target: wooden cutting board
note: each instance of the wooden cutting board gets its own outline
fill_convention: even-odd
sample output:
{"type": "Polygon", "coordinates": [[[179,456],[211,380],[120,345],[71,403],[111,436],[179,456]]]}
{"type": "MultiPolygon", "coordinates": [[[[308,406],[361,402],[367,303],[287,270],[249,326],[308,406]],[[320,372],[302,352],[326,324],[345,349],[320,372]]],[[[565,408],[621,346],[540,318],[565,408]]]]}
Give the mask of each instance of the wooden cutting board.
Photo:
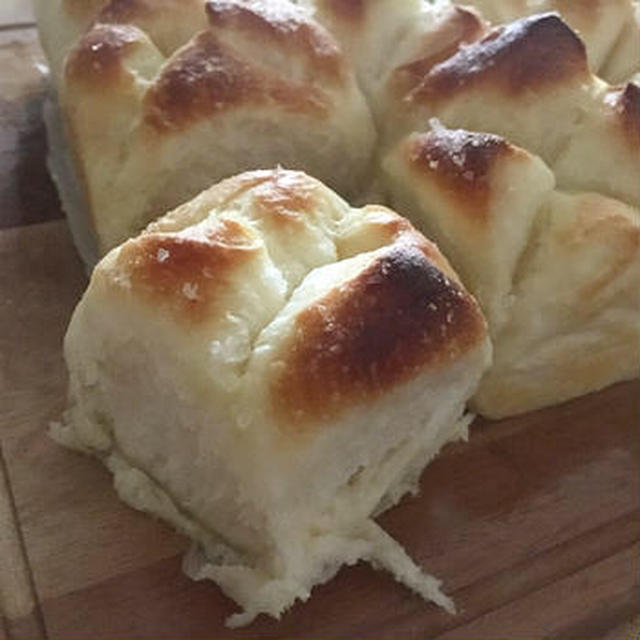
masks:
{"type": "MultiPolygon", "coordinates": [[[[69,316],[87,282],[44,167],[45,144],[39,115],[44,83],[37,66],[41,58],[28,14],[20,14],[20,2],[9,3],[16,26],[0,30],[0,432],[0,640],[36,638],[361,638],[518,639],[599,637],[638,613],[640,520],[638,414],[638,383],[625,383],[559,407],[500,422],[476,421],[470,443],[450,446],[423,474],[421,495],[384,514],[379,520],[422,566],[443,579],[460,612],[454,617],[426,604],[384,575],[364,565],[343,569],[333,581],[315,589],[311,601],[295,606],[279,623],[262,617],[246,628],[229,632],[222,623],[235,607],[213,584],[190,582],[180,571],[180,556],[188,542],[166,526],[121,504],[115,495],[108,473],[96,461],[58,447],[46,435],[48,423],[58,419],[64,406],[66,380],[60,347],[69,316]]],[[[607,637],[628,638],[637,626],[607,637]]]]}

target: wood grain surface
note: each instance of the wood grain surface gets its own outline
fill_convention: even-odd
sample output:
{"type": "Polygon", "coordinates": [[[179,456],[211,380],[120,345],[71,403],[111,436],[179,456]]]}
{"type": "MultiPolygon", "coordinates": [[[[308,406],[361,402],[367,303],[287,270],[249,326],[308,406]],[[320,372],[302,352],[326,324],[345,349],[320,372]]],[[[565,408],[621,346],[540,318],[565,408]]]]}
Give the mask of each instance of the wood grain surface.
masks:
{"type": "Polygon", "coordinates": [[[123,505],[114,494],[109,474],[96,461],[57,446],[47,436],[48,423],[59,419],[64,407],[66,381],[61,345],[68,319],[87,282],[45,168],[46,143],[40,113],[47,82],[34,28],[14,27],[32,20],[26,2],[5,0],[0,11],[0,113],[0,571],[0,640],[51,638],[414,638],[467,639],[602,638],[628,640],[638,635],[639,585],[640,498],[639,493],[638,384],[629,382],[558,407],[499,422],[477,421],[469,443],[449,446],[423,474],[421,495],[384,514],[379,520],[425,568],[444,579],[460,610],[455,618],[423,603],[384,574],[362,565],[342,570],[332,582],[316,588],[309,602],[297,605],[278,622],[262,617],[245,629],[229,631],[222,622],[236,608],[212,583],[193,583],[182,574],[179,559],[188,542],[164,525],[123,505]]]}

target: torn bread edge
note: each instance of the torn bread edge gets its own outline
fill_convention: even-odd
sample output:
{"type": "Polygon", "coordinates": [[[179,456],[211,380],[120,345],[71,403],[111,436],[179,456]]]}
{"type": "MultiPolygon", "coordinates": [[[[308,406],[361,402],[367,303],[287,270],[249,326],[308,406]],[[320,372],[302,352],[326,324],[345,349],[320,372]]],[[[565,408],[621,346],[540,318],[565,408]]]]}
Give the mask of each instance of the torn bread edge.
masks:
{"type": "Polygon", "coordinates": [[[194,541],[183,561],[183,572],[195,581],[208,579],[214,581],[226,595],[240,605],[244,611],[231,615],[226,621],[227,626],[233,628],[249,624],[262,612],[277,619],[298,600],[305,602],[310,596],[312,588],[333,578],[343,565],[351,566],[361,561],[367,562],[375,569],[388,571],[396,580],[428,602],[432,602],[452,614],[456,613],[455,603],[441,589],[441,581],[421,569],[410,557],[401,545],[383,530],[373,519],[376,515],[398,503],[405,494],[418,494],[420,476],[425,467],[448,442],[468,439],[469,426],[476,416],[467,413],[457,421],[447,435],[417,450],[406,470],[387,491],[372,515],[345,531],[329,531],[314,537],[309,555],[313,560],[313,567],[305,581],[299,581],[267,575],[209,527],[181,508],[166,489],[146,472],[130,461],[112,441],[109,449],[100,451],[88,447],[79,440],[71,424],[50,423],[50,436],[58,443],[85,453],[98,456],[113,474],[115,488],[120,498],[132,507],[162,519],[194,541]]]}

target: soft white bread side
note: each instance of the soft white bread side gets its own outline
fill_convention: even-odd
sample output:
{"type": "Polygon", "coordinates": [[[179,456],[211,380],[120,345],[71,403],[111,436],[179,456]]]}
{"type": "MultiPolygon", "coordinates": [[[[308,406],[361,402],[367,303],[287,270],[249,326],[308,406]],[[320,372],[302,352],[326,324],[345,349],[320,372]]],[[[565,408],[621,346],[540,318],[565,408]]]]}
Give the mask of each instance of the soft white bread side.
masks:
{"type": "Polygon", "coordinates": [[[60,101],[67,131],[101,252],[123,241],[160,214],[192,197],[209,183],[242,170],[280,164],[304,169],[347,195],[361,194],[367,185],[375,133],[370,113],[348,64],[334,39],[303,9],[283,0],[274,0],[270,3],[211,0],[205,4],[208,27],[167,57],[159,45],[158,28],[148,15],[149,32],[130,24],[97,23],[82,36],[68,54],[60,87],[60,101]]]}
{"type": "Polygon", "coordinates": [[[637,207],[640,203],[640,88],[633,82],[625,86],[605,89],[600,96],[596,108],[585,113],[562,152],[553,164],[558,183],[563,189],[597,191],[621,200],[637,207]]]}
{"type": "Polygon", "coordinates": [[[487,314],[496,352],[494,363],[482,382],[473,404],[485,416],[498,418],[561,402],[637,375],[639,366],[640,322],[636,309],[640,289],[639,210],[597,193],[568,194],[554,189],[554,176],[548,167],[538,158],[496,136],[435,127],[432,131],[408,136],[384,160],[386,178],[395,206],[438,242],[487,314]]]}
{"type": "Polygon", "coordinates": [[[379,94],[394,69],[408,63],[406,72],[414,76],[421,71],[410,63],[416,60],[442,60],[451,55],[463,44],[478,39],[484,32],[487,26],[478,13],[468,8],[455,6],[448,0],[437,0],[433,2],[410,0],[399,2],[392,0],[309,0],[315,11],[314,16],[335,35],[354,67],[361,85],[375,113],[382,116],[379,94]]]}
{"type": "Polygon", "coordinates": [[[534,235],[515,282],[511,320],[495,344],[495,365],[484,378],[473,404],[485,415],[499,417],[529,410],[532,406],[546,406],[602,388],[614,382],[637,377],[640,365],[640,245],[640,217],[638,211],[620,202],[593,193],[571,194],[556,192],[538,219],[534,235]]]}
{"type": "Polygon", "coordinates": [[[411,489],[423,466],[447,441],[465,436],[464,409],[491,357],[486,325],[479,309],[435,246],[392,211],[376,205],[355,210],[317,181],[301,173],[279,170],[248,173],[223,182],[151,225],[143,234],[109,253],[95,269],[88,289],[75,312],[64,345],[70,376],[70,407],[58,436],[104,458],[115,473],[116,486],[124,499],[179,526],[201,543],[206,553],[189,558],[188,569],[197,578],[213,578],[245,611],[230,622],[245,623],[262,611],[278,617],[296,598],[307,599],[314,584],[329,579],[342,564],[365,559],[390,570],[413,590],[451,610],[451,602],[438,590],[436,581],[421,573],[399,546],[374,524],[370,516],[411,489]]]}
{"type": "Polygon", "coordinates": [[[619,84],[629,81],[634,81],[638,83],[637,79],[640,72],[640,2],[632,0],[633,10],[633,17],[628,22],[617,41],[613,49],[608,56],[600,72],[601,76],[613,84],[619,84]]]}
{"type": "Polygon", "coordinates": [[[617,83],[626,81],[640,69],[640,28],[637,16],[638,4],[635,0],[536,0],[532,2],[528,0],[454,0],[463,5],[471,5],[478,8],[488,20],[495,24],[510,22],[529,15],[552,11],[557,11],[572,29],[578,33],[585,44],[591,69],[608,82],[617,83]]]}
{"type": "Polygon", "coordinates": [[[428,20],[432,12],[430,6],[426,6],[421,0],[405,0],[401,3],[394,0],[306,0],[305,4],[313,10],[315,18],[324,25],[336,37],[356,72],[359,81],[363,89],[368,96],[373,94],[398,46],[408,29],[426,15],[428,20]]]}
{"type": "Polygon", "coordinates": [[[66,56],[85,31],[95,24],[129,24],[137,26],[148,34],[153,42],[164,55],[168,56],[185,43],[196,33],[207,28],[207,22],[204,10],[205,0],[34,0],[41,42],[50,64],[54,84],[58,86],[62,79],[66,56]]]}

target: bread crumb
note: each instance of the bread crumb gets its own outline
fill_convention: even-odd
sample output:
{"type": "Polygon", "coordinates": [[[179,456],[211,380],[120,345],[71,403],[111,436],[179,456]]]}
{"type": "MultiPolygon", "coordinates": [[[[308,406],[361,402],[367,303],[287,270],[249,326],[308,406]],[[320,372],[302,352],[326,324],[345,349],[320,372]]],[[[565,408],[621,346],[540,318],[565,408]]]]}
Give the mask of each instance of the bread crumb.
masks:
{"type": "Polygon", "coordinates": [[[194,301],[198,299],[198,286],[197,284],[186,282],[182,287],[182,292],[185,297],[190,300],[194,301]]]}

